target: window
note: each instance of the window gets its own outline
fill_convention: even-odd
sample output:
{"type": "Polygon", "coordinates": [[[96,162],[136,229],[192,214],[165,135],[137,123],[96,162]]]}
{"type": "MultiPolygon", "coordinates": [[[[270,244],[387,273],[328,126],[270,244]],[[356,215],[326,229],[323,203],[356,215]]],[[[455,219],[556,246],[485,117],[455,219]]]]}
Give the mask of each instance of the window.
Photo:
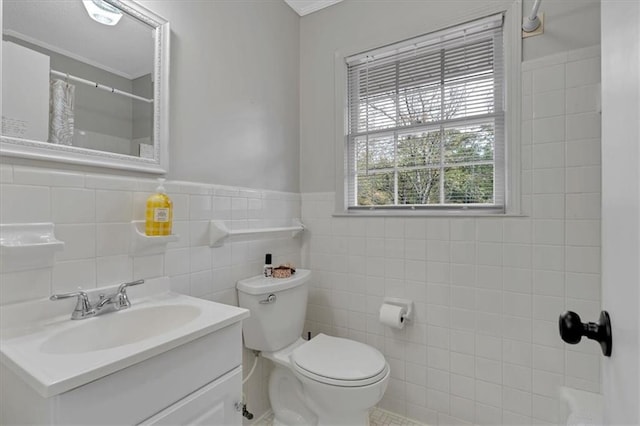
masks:
{"type": "Polygon", "coordinates": [[[346,197],[349,210],[372,209],[477,209],[505,212],[505,115],[504,110],[503,15],[499,14],[445,30],[346,58],[348,107],[346,153],[346,197]]]}

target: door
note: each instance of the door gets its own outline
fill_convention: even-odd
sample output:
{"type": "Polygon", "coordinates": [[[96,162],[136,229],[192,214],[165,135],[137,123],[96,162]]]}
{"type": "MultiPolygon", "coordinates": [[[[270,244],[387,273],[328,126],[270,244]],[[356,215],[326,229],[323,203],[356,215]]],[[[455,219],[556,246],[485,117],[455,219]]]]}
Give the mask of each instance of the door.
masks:
{"type": "Polygon", "coordinates": [[[613,342],[612,357],[603,359],[603,386],[605,425],[640,425],[640,196],[640,5],[637,0],[603,0],[601,4],[602,90],[602,264],[603,308],[611,314],[613,342]]]}

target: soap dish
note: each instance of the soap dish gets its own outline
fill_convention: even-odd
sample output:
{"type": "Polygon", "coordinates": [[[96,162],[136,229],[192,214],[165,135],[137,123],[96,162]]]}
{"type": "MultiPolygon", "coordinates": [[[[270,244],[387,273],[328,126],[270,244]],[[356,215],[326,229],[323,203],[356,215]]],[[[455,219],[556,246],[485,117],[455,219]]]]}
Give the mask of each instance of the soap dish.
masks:
{"type": "Polygon", "coordinates": [[[175,234],[164,236],[147,236],[144,231],[145,227],[145,221],[140,220],[131,222],[132,228],[132,235],[130,247],[130,254],[135,255],[144,255],[161,254],[165,252],[167,244],[173,242],[177,242],[179,239],[179,235],[175,234]]]}
{"type": "Polygon", "coordinates": [[[10,272],[49,267],[53,266],[54,259],[56,251],[64,250],[64,242],[57,239],[54,234],[54,223],[21,223],[19,224],[4,224],[0,225],[0,272],[10,272]]]}

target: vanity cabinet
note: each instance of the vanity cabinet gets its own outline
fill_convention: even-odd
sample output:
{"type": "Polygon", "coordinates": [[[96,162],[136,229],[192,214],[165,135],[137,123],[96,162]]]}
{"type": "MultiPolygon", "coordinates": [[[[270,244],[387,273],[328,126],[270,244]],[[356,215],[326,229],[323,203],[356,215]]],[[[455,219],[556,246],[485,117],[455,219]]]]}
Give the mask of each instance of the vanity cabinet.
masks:
{"type": "Polygon", "coordinates": [[[205,425],[242,425],[240,401],[237,396],[237,389],[242,386],[242,369],[239,367],[176,403],[147,420],[143,421],[140,425],[170,426],[177,425],[190,425],[194,426],[205,425]]]}
{"type": "MultiPolygon", "coordinates": [[[[1,366],[0,383],[2,406],[0,417],[0,424],[101,425],[131,425],[135,424],[156,425],[241,425],[242,377],[242,357],[241,320],[230,325],[98,379],[57,395],[45,398],[6,366],[1,366]]],[[[99,350],[94,356],[100,356],[99,350]]]]}

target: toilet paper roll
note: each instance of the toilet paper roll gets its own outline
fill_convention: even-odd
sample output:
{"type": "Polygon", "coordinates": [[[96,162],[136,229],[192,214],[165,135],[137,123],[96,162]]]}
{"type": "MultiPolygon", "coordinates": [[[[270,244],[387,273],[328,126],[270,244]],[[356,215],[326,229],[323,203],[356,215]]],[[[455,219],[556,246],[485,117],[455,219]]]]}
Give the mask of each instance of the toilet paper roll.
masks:
{"type": "Polygon", "coordinates": [[[406,308],[395,305],[387,304],[383,304],[380,309],[380,314],[379,319],[382,324],[398,329],[402,329],[405,324],[404,317],[406,313],[406,308]]]}

